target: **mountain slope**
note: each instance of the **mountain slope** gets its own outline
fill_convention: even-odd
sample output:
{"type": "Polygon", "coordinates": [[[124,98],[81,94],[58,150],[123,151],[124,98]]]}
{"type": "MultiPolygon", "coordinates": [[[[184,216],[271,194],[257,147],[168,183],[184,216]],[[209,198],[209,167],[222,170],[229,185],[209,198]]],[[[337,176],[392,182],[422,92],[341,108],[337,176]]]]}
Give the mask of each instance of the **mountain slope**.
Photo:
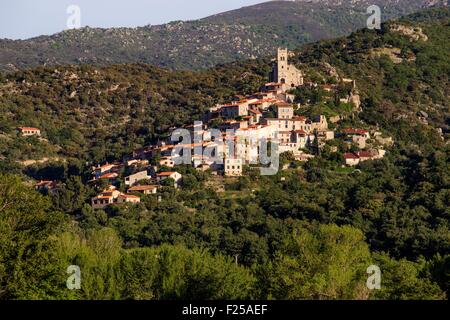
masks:
{"type": "MultiPolygon", "coordinates": [[[[170,127],[190,123],[201,116],[210,106],[224,102],[235,94],[248,94],[256,91],[265,80],[270,67],[270,59],[261,59],[234,63],[199,72],[185,71],[173,71],[145,65],[122,65],[102,67],[85,66],[67,66],[55,68],[38,68],[9,75],[0,81],[0,157],[12,160],[40,159],[44,156],[78,157],[82,153],[89,160],[99,161],[108,158],[115,158],[164,135],[170,127]],[[21,125],[40,127],[51,144],[59,146],[56,150],[29,144],[25,141],[19,145],[14,138],[14,128],[21,125]]],[[[408,20],[390,22],[384,25],[381,31],[361,30],[348,37],[310,45],[298,51],[293,60],[305,72],[308,82],[316,75],[318,83],[326,83],[327,70],[324,66],[328,63],[334,67],[341,76],[356,79],[362,100],[363,113],[358,117],[371,124],[378,124],[398,141],[433,147],[442,143],[435,129],[441,128],[448,132],[450,122],[449,43],[449,9],[442,9],[415,16],[408,20]],[[412,26],[427,36],[426,40],[411,40],[411,36],[398,31],[393,26],[412,26]],[[388,54],[378,54],[380,49],[400,48],[400,52],[393,62],[388,54]],[[427,112],[428,124],[424,124],[416,114],[421,111],[427,112]]]]}
{"type": "Polygon", "coordinates": [[[302,44],[345,35],[364,27],[367,19],[366,8],[373,4],[378,4],[382,9],[382,19],[386,20],[408,14],[429,6],[448,2],[440,0],[384,0],[338,1],[323,0],[319,1],[273,1],[235,10],[196,21],[174,22],[162,25],[136,28],[113,28],[109,29],[87,28],[66,31],[50,36],[44,36],[22,41],[0,40],[0,71],[9,71],[41,65],[75,64],[82,63],[104,64],[119,63],[145,63],[178,69],[191,69],[208,68],[217,64],[269,55],[278,46],[296,47],[302,44]]]}
{"type": "Polygon", "coordinates": [[[450,132],[450,45],[448,41],[450,37],[450,9],[444,8],[424,11],[399,20],[385,23],[380,31],[361,30],[348,37],[308,45],[297,52],[296,58],[297,64],[307,70],[311,68],[326,73],[329,65],[333,66],[339,74],[356,80],[363,101],[364,111],[360,116],[373,125],[377,124],[397,134],[399,139],[420,144],[424,142],[425,137],[415,134],[425,128],[446,132],[450,132]]]}
{"type": "MultiPolygon", "coordinates": [[[[92,165],[117,160],[135,148],[157,141],[170,127],[193,123],[209,107],[234,95],[252,93],[263,83],[270,66],[270,58],[235,62],[202,71],[177,71],[141,64],[102,66],[83,65],[37,68],[0,76],[0,202],[6,204],[6,210],[0,210],[0,238],[3,244],[0,248],[0,290],[0,299],[171,299],[226,298],[233,292],[239,292],[229,298],[264,299],[444,299],[449,296],[450,228],[450,145],[437,134],[437,127],[449,124],[450,96],[450,9],[423,11],[405,19],[386,23],[380,31],[360,30],[347,37],[310,44],[297,50],[291,60],[318,86],[303,86],[295,89],[296,98],[302,98],[303,90],[313,90],[318,102],[302,103],[301,112],[320,112],[323,107],[339,107],[337,100],[320,99],[323,84],[330,84],[335,74],[356,79],[363,110],[335,125],[337,130],[352,127],[379,131],[394,138],[395,143],[382,160],[363,162],[358,168],[342,168],[342,153],[348,150],[341,138],[328,142],[320,155],[304,164],[293,162],[283,155],[281,163],[288,168],[273,176],[261,176],[254,171],[243,177],[226,179],[183,166],[175,168],[184,176],[179,189],[163,186],[156,195],[143,196],[140,204],[114,206],[93,211],[90,202],[107,184],[96,186],[90,183],[92,165]],[[83,290],[66,290],[65,267],[75,262],[83,269],[83,290]],[[379,266],[383,276],[381,290],[368,291],[366,269],[371,264],[379,266]],[[40,197],[31,189],[36,179],[61,181],[59,190],[40,197]],[[42,128],[42,137],[22,137],[14,132],[19,124],[42,128]],[[32,166],[20,166],[17,161],[59,157],[60,159],[32,166]],[[175,274],[184,278],[180,285],[161,288],[167,274],[171,281],[175,274]],[[417,112],[428,112],[427,124],[417,116],[417,112]],[[224,190],[215,192],[215,183],[223,184],[224,190]],[[105,288],[104,283],[111,283],[111,274],[116,285],[105,288]],[[167,256],[168,263],[154,257],[167,256]],[[331,146],[339,147],[337,153],[329,150],[331,146]],[[31,273],[31,282],[22,280],[31,273]],[[24,179],[13,177],[10,173],[21,175],[24,179]],[[233,269],[236,257],[240,265],[233,269]]],[[[123,190],[124,180],[118,179],[116,186],[123,190]]]]}

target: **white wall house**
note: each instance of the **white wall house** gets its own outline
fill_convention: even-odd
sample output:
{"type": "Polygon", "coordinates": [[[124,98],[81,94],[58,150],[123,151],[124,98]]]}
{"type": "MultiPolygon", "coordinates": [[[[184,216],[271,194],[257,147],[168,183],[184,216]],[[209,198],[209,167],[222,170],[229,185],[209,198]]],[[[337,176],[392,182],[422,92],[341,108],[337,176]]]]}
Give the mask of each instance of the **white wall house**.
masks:
{"type": "Polygon", "coordinates": [[[134,185],[138,182],[142,180],[150,179],[151,177],[148,175],[147,170],[146,170],[139,172],[126,177],[125,178],[125,185],[129,186],[133,186],[134,185]]]}
{"type": "Polygon", "coordinates": [[[180,173],[176,172],[162,172],[157,174],[157,180],[159,183],[165,180],[170,178],[174,180],[175,182],[175,187],[178,187],[178,185],[182,178],[182,176],[180,173]]]}
{"type": "Polygon", "coordinates": [[[238,158],[226,158],[225,161],[224,168],[224,172],[226,176],[242,176],[243,170],[243,163],[242,159],[238,158]]]}

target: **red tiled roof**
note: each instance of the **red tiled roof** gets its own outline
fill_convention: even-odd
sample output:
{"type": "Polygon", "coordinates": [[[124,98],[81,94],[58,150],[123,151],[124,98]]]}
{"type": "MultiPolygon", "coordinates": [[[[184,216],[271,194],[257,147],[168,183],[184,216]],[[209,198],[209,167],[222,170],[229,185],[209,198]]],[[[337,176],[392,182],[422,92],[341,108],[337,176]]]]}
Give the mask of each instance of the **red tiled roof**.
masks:
{"type": "Polygon", "coordinates": [[[123,198],[134,199],[140,199],[140,197],[132,195],[125,194],[121,194],[119,197],[123,198]]]}
{"type": "Polygon", "coordinates": [[[351,153],[348,153],[344,154],[344,159],[359,159],[358,155],[351,153]]]}
{"type": "Polygon", "coordinates": [[[24,131],[40,131],[40,129],[32,127],[18,127],[19,130],[24,131]]]}
{"type": "Polygon", "coordinates": [[[164,176],[170,176],[178,172],[160,172],[162,173],[159,173],[156,175],[161,177],[164,176]]]}
{"type": "Polygon", "coordinates": [[[277,102],[276,105],[280,107],[291,107],[293,108],[292,104],[291,104],[284,102],[277,102]]]}
{"type": "Polygon", "coordinates": [[[347,134],[353,134],[364,135],[368,133],[369,132],[363,129],[361,129],[347,128],[342,130],[342,133],[347,134]]]}
{"type": "Polygon", "coordinates": [[[111,196],[100,195],[95,198],[100,199],[111,199],[112,198],[112,194],[111,196]]]}
{"type": "Polygon", "coordinates": [[[116,173],[108,173],[106,174],[105,174],[101,176],[100,175],[100,179],[109,179],[118,177],[118,174],[116,173]]]}
{"type": "Polygon", "coordinates": [[[53,181],[51,181],[41,180],[40,182],[35,185],[38,186],[43,186],[48,185],[53,183],[53,181]]]}
{"type": "Polygon", "coordinates": [[[97,170],[103,170],[103,169],[116,167],[116,165],[114,164],[106,164],[101,166],[97,168],[95,169],[97,170]]]}
{"type": "Polygon", "coordinates": [[[152,185],[145,185],[141,186],[135,186],[129,189],[128,191],[144,191],[157,189],[159,187],[152,185]]]}
{"type": "Polygon", "coordinates": [[[266,98],[264,99],[260,99],[257,101],[251,103],[248,105],[257,105],[268,102],[273,102],[278,100],[271,98],[266,98]]]}
{"type": "Polygon", "coordinates": [[[255,100],[254,98],[248,98],[241,100],[237,101],[237,104],[244,104],[250,101],[255,100]]]}
{"type": "Polygon", "coordinates": [[[377,155],[372,151],[361,151],[356,153],[360,158],[371,158],[377,155]]]}
{"type": "Polygon", "coordinates": [[[250,109],[249,108],[249,112],[255,114],[260,114],[262,113],[256,110],[250,109]]]}

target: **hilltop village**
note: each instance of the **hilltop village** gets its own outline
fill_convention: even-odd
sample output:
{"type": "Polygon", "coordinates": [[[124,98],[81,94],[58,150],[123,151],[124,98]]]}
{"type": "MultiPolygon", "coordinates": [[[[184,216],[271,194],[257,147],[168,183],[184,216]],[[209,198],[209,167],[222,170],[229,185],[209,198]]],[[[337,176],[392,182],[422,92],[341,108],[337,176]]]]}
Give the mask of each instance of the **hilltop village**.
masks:
{"type": "MultiPolygon", "coordinates": [[[[217,176],[238,177],[245,174],[245,168],[258,164],[261,148],[260,142],[263,138],[270,143],[277,143],[279,155],[288,154],[295,161],[306,162],[318,155],[327,142],[337,139],[343,140],[349,147],[349,152],[344,154],[343,166],[351,167],[368,160],[382,159],[386,152],[382,149],[372,147],[371,141],[377,141],[377,145],[392,145],[392,139],[382,137],[381,133],[376,131],[372,132],[359,128],[337,128],[335,124],[341,120],[339,116],[328,119],[325,115],[318,114],[310,118],[298,114],[303,108],[302,104],[297,102],[293,89],[306,87],[315,88],[319,84],[311,82],[305,82],[303,72],[289,62],[291,54],[287,49],[279,49],[268,78],[269,82],[261,86],[260,91],[248,96],[235,96],[227,104],[220,104],[210,108],[203,121],[181,128],[190,133],[190,143],[175,141],[169,138],[156,144],[136,150],[123,161],[102,164],[92,168],[92,178],[90,183],[106,182],[108,186],[91,201],[93,209],[101,209],[112,204],[140,203],[140,195],[156,194],[162,185],[178,187],[184,178],[176,169],[180,157],[185,156],[186,150],[190,151],[190,164],[197,170],[208,171],[217,176]],[[119,179],[125,184],[127,192],[121,192],[114,186],[119,179]],[[221,134],[220,140],[211,136],[211,129],[220,130],[221,134]],[[333,123],[334,130],[330,128],[329,122],[333,123]]],[[[340,102],[349,103],[357,113],[361,108],[355,80],[343,78],[339,82],[349,86],[349,95],[340,102]]],[[[35,186],[37,190],[52,191],[58,187],[55,181],[41,181],[35,186]]],[[[22,127],[18,129],[23,136],[40,135],[40,129],[34,128],[22,127]]],[[[328,93],[337,90],[337,84],[325,84],[322,89],[328,93]]],[[[337,148],[333,146],[332,151],[336,152],[337,148]]]]}
{"type": "MultiPolygon", "coordinates": [[[[450,135],[450,41],[450,8],[430,8],[390,22],[392,0],[378,0],[385,3],[381,30],[360,29],[345,37],[331,36],[322,42],[309,38],[303,18],[278,5],[296,2],[270,1],[265,8],[234,10],[216,15],[219,29],[226,24],[258,35],[234,35],[225,27],[226,38],[203,37],[208,17],[187,27],[201,39],[185,37],[174,44],[187,42],[192,50],[173,52],[164,49],[171,36],[148,37],[153,26],[135,29],[147,42],[124,37],[119,51],[108,42],[108,32],[99,30],[91,42],[100,41],[102,51],[82,52],[76,30],[37,39],[47,45],[29,47],[29,42],[5,40],[23,51],[17,71],[0,74],[0,300],[162,300],[211,301],[342,300],[444,300],[450,298],[450,135]],[[256,56],[240,58],[232,43],[238,41],[256,56]],[[45,59],[48,53],[63,55],[63,46],[74,54],[66,60],[45,59]],[[149,42],[162,47],[159,54],[138,49],[149,42]],[[91,52],[94,56],[114,56],[117,61],[86,61],[91,52]],[[33,56],[39,66],[27,68],[22,59],[33,56]],[[154,59],[159,64],[137,62],[141,57],[154,59]],[[299,45],[303,38],[312,43],[299,45]],[[226,58],[228,62],[209,63],[226,58]]],[[[305,1],[304,15],[316,21],[320,14],[310,6],[316,2],[331,18],[321,26],[324,31],[336,31],[351,20],[346,9],[331,4],[351,1],[305,1]]],[[[398,14],[404,14],[411,1],[398,0],[398,14]]],[[[354,12],[359,25],[367,10],[354,12]]],[[[179,318],[183,310],[177,307],[172,318],[179,318]]],[[[7,51],[4,61],[14,63],[7,51]]],[[[93,29],[80,32],[90,37],[93,29]]],[[[183,313],[195,315],[194,307],[183,313]]],[[[352,1],[363,5],[369,1],[352,1]]]]}

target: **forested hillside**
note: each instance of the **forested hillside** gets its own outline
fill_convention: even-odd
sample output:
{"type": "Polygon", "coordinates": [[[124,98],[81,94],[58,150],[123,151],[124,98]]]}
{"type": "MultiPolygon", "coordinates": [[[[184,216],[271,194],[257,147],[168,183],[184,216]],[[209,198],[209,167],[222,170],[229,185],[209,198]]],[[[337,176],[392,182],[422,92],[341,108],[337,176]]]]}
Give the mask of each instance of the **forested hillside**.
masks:
{"type": "Polygon", "coordinates": [[[105,65],[115,63],[146,63],[176,69],[201,69],[210,68],[220,63],[226,63],[240,59],[257,58],[271,54],[279,46],[297,47],[302,44],[347,35],[356,30],[366,26],[366,21],[369,16],[366,11],[370,5],[380,5],[383,21],[409,14],[430,6],[447,4],[447,0],[386,0],[340,1],[322,0],[320,1],[270,1],[194,21],[175,21],[167,24],[134,28],[114,28],[104,29],[87,27],[77,30],[69,30],[50,36],[42,36],[26,40],[0,40],[0,71],[10,71],[42,65],[87,64],[105,65]]]}
{"type": "MultiPolygon", "coordinates": [[[[225,179],[186,166],[177,169],[183,176],[182,188],[163,187],[157,195],[144,196],[139,205],[111,206],[103,210],[93,210],[88,201],[99,190],[88,183],[91,165],[120,159],[135,149],[164,137],[168,128],[200,119],[206,109],[235,95],[254,92],[263,83],[270,68],[270,59],[253,60],[222,65],[202,72],[174,71],[138,64],[97,67],[84,65],[34,69],[1,76],[0,89],[0,299],[344,299],[445,299],[449,296],[450,244],[450,150],[448,142],[450,61],[449,57],[450,17],[448,9],[434,9],[397,21],[386,23],[380,31],[361,30],[348,37],[316,43],[298,50],[294,58],[297,66],[306,72],[306,82],[329,83],[337,75],[355,79],[362,102],[362,111],[346,116],[338,125],[350,127],[375,127],[396,141],[383,160],[363,162],[356,168],[342,168],[342,151],[331,152],[331,143],[316,158],[302,164],[283,154],[282,169],[276,176],[261,176],[250,168],[244,177],[225,179]],[[67,265],[79,265],[83,275],[82,290],[71,291],[65,287],[67,265]],[[40,179],[55,179],[65,184],[53,194],[42,195],[32,190],[31,183],[40,179]],[[370,291],[365,284],[369,265],[378,265],[382,272],[382,290],[370,291]],[[41,127],[43,137],[20,137],[14,129],[22,125],[41,127]],[[39,160],[43,163],[27,164],[25,160],[39,160]]],[[[299,88],[293,91],[298,102],[312,101],[305,114],[340,113],[342,104],[324,99],[319,85],[317,90],[299,88]]]]}
{"type": "Polygon", "coordinates": [[[378,32],[367,30],[357,32],[348,37],[310,45],[298,52],[297,62],[306,69],[311,68],[329,73],[331,64],[337,72],[357,81],[363,104],[364,112],[359,116],[370,124],[377,124],[391,132],[395,132],[400,141],[414,142],[419,145],[434,147],[439,142],[433,142],[434,129],[442,129],[443,133],[449,132],[450,118],[449,98],[450,94],[449,77],[450,46],[447,40],[450,36],[449,24],[449,9],[425,11],[397,21],[384,24],[382,30],[378,32]]]}
{"type": "MultiPolygon", "coordinates": [[[[261,59],[222,65],[206,71],[195,72],[189,71],[177,72],[146,65],[118,65],[105,67],[81,66],[68,66],[56,68],[40,68],[3,76],[0,85],[0,101],[2,110],[0,121],[2,155],[7,160],[40,160],[44,154],[63,157],[78,157],[82,154],[84,160],[97,162],[116,159],[133,150],[165,136],[170,127],[191,124],[193,120],[200,120],[207,109],[218,103],[223,103],[236,94],[249,94],[257,91],[264,82],[270,69],[270,59],[261,59]],[[40,127],[49,144],[42,140],[30,145],[15,135],[15,128],[22,125],[40,127]]],[[[385,24],[382,31],[361,30],[348,37],[319,43],[308,46],[296,54],[297,65],[305,71],[306,79],[323,83],[333,80],[333,73],[356,80],[364,111],[358,117],[371,124],[377,124],[392,134],[401,142],[414,142],[422,147],[442,145],[437,129],[442,129],[444,134],[449,128],[449,46],[448,9],[432,10],[402,21],[385,24]],[[398,25],[407,26],[411,24],[421,29],[428,39],[414,41],[400,32],[391,30],[398,25]],[[419,110],[427,113],[426,124],[420,117],[419,110]]],[[[325,112],[331,107],[318,101],[315,112],[325,112]]],[[[302,95],[312,93],[296,92],[301,102],[302,95]]]]}

